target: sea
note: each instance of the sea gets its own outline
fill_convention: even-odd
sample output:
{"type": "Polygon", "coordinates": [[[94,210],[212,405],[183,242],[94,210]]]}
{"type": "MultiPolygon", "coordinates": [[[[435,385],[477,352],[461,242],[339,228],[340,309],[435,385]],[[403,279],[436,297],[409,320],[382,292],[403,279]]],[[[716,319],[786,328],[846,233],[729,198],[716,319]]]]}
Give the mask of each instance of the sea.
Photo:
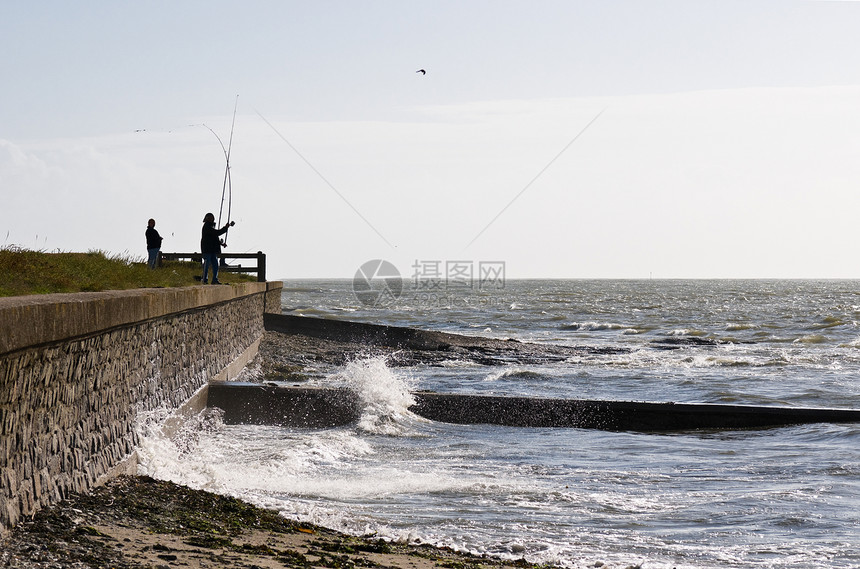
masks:
{"type": "Polygon", "coordinates": [[[438,545],[470,553],[576,568],[860,568],[860,424],[816,424],[746,430],[698,430],[654,433],[446,424],[425,420],[408,412],[413,390],[558,398],[843,408],[860,408],[860,280],[516,280],[423,287],[408,281],[371,303],[357,279],[285,281],[282,313],[401,326],[531,342],[605,349],[584,350],[564,361],[485,365],[453,359],[436,365],[393,366],[382,356],[359,355],[344,365],[317,368],[312,384],[349,386],[360,394],[365,407],[361,419],[348,427],[316,429],[224,425],[216,415],[207,418],[182,442],[166,439],[151,427],[141,434],[141,473],[234,496],[280,511],[288,517],[359,535],[371,535],[394,542],[438,545]]]}

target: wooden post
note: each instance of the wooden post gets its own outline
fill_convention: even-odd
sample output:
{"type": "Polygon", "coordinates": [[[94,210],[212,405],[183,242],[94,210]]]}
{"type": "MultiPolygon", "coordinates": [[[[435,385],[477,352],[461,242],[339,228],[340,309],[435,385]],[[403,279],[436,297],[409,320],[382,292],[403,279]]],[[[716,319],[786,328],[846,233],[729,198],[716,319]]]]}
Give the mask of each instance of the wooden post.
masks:
{"type": "Polygon", "coordinates": [[[257,270],[258,282],[266,282],[266,256],[263,252],[259,251],[257,253],[257,270]]]}

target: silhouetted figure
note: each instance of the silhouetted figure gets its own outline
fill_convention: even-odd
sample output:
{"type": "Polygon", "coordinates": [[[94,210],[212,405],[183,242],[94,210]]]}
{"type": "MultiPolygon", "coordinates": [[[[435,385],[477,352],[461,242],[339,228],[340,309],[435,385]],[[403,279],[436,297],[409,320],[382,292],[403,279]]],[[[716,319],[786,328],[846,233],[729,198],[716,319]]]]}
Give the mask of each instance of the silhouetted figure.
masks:
{"type": "Polygon", "coordinates": [[[212,274],[212,284],[221,284],[218,279],[219,263],[218,259],[221,252],[222,243],[218,237],[223,234],[236,223],[232,221],[220,229],[216,229],[214,214],[208,213],[204,216],[201,240],[201,251],[203,259],[203,284],[208,284],[208,274],[211,266],[212,274]]]}
{"type": "Polygon", "coordinates": [[[145,233],[148,253],[148,265],[150,269],[155,269],[158,264],[158,259],[162,242],[163,239],[155,229],[155,219],[148,219],[148,226],[145,233]]]}

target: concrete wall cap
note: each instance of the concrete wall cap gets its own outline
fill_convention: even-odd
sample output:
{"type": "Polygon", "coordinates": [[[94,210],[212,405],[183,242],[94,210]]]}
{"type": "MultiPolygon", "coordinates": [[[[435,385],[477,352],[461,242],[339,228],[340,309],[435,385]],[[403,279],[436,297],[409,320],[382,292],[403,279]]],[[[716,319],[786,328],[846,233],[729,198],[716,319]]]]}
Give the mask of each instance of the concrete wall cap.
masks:
{"type": "Polygon", "coordinates": [[[250,282],[224,286],[200,286],[169,288],[152,288],[115,291],[36,295],[0,298],[0,354],[23,348],[90,334],[115,327],[231,300],[255,294],[266,293],[269,288],[267,283],[250,282]]]}

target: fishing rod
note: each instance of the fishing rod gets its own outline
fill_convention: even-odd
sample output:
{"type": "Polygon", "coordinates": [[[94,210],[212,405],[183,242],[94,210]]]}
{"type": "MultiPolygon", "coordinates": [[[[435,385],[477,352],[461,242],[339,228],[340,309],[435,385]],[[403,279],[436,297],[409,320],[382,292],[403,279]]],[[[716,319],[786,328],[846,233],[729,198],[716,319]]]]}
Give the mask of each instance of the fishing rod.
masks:
{"type": "MultiPolygon", "coordinates": [[[[224,180],[222,186],[222,193],[217,226],[221,228],[221,223],[224,210],[224,201],[227,200],[227,218],[226,225],[231,226],[232,200],[232,185],[230,160],[234,130],[238,104],[238,96],[237,94],[232,120],[230,134],[226,148],[222,140],[214,130],[204,123],[202,126],[206,127],[217,139],[222,149],[225,159],[225,169],[224,180]]],[[[223,247],[227,245],[226,241],[229,228],[229,226],[221,242],[223,247]]]]}

